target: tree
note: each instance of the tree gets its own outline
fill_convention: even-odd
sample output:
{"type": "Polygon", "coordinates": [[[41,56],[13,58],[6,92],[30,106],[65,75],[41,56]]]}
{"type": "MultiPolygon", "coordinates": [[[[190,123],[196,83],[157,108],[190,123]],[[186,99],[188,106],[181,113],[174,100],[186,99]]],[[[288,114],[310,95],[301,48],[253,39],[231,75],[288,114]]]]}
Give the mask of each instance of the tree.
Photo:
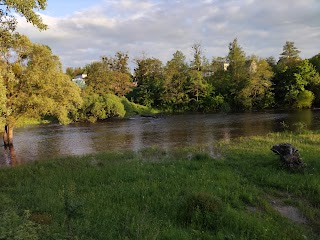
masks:
{"type": "Polygon", "coordinates": [[[177,51],[173,54],[173,58],[169,61],[167,63],[165,67],[164,74],[164,82],[162,100],[166,108],[176,111],[182,111],[187,110],[189,101],[189,97],[187,93],[187,82],[188,66],[186,63],[186,57],[181,51],[177,51]]]}
{"type": "Polygon", "coordinates": [[[279,61],[274,69],[275,73],[273,80],[275,97],[275,101],[278,106],[290,106],[292,107],[294,103],[297,98],[298,92],[304,89],[301,89],[301,84],[296,82],[294,75],[296,73],[300,60],[299,55],[300,51],[295,47],[293,42],[287,41],[283,47],[283,51],[280,55],[279,61]]]}
{"type": "Polygon", "coordinates": [[[299,92],[295,106],[299,108],[310,108],[313,102],[313,100],[316,100],[317,105],[318,104],[320,100],[320,76],[313,65],[308,61],[310,60],[303,60],[299,65],[296,72],[294,73],[294,77],[297,83],[304,86],[300,86],[301,92],[299,92]]]}
{"type": "Polygon", "coordinates": [[[100,95],[93,93],[94,94],[86,95],[84,97],[84,103],[81,109],[80,110],[80,114],[79,118],[82,120],[88,120],[91,122],[96,122],[98,119],[101,120],[113,117],[123,117],[126,113],[123,105],[120,98],[112,94],[106,94],[100,95]]]}
{"type": "Polygon", "coordinates": [[[134,100],[140,104],[150,107],[156,107],[160,108],[163,102],[162,101],[164,74],[164,68],[162,63],[159,59],[153,58],[144,58],[142,59],[136,59],[136,63],[137,67],[134,70],[134,76],[138,86],[134,92],[132,96],[134,100]]]}
{"type": "Polygon", "coordinates": [[[115,56],[116,57],[105,57],[107,56],[102,57],[102,60],[108,64],[109,68],[111,71],[115,71],[123,73],[130,75],[130,70],[128,66],[128,62],[129,58],[128,53],[118,52],[117,52],[115,56]]]}
{"type": "Polygon", "coordinates": [[[271,91],[272,84],[271,80],[274,74],[271,67],[267,61],[262,59],[255,57],[250,61],[256,63],[256,71],[250,71],[249,76],[249,84],[245,87],[243,91],[248,93],[249,98],[247,98],[247,108],[257,107],[260,108],[266,108],[271,106],[274,102],[273,94],[271,91]]]}
{"type": "Polygon", "coordinates": [[[0,29],[8,31],[13,31],[16,29],[17,21],[15,15],[11,12],[13,11],[22,16],[26,18],[27,22],[31,23],[39,29],[44,30],[48,27],[42,21],[41,17],[37,14],[36,14],[35,10],[45,10],[47,4],[47,0],[25,0],[21,1],[15,0],[0,0],[0,7],[1,5],[0,14],[0,29]]]}
{"type": "Polygon", "coordinates": [[[283,47],[283,52],[280,54],[279,63],[283,63],[287,65],[295,62],[301,60],[299,56],[300,52],[294,45],[294,42],[286,41],[285,45],[283,47]]]}
{"type": "Polygon", "coordinates": [[[276,59],[272,56],[269,57],[265,59],[266,61],[272,69],[273,71],[275,69],[277,64],[276,59]]]}
{"type": "Polygon", "coordinates": [[[311,108],[313,100],[314,100],[314,93],[310,91],[306,90],[303,90],[298,94],[296,104],[295,102],[295,107],[300,108],[298,109],[305,108],[311,108]]]}
{"type": "Polygon", "coordinates": [[[115,70],[110,68],[110,62],[103,58],[102,61],[93,62],[86,67],[87,76],[86,81],[86,86],[84,90],[88,94],[94,93],[101,96],[109,93],[114,94],[119,96],[123,96],[132,90],[133,85],[132,83],[131,76],[127,73],[115,70]]]}
{"type": "Polygon", "coordinates": [[[202,69],[203,61],[202,63],[203,56],[203,52],[202,47],[200,43],[196,43],[192,45],[193,59],[193,61],[191,63],[191,68],[198,71],[201,71],[202,69]]]}
{"type": "Polygon", "coordinates": [[[274,80],[275,88],[275,96],[278,104],[290,107],[302,107],[311,106],[314,96],[318,99],[318,93],[320,85],[320,78],[319,74],[308,60],[302,60],[304,61],[295,62],[295,64],[284,65],[283,63],[279,63],[274,80]],[[313,95],[307,92],[304,91],[313,91],[313,95]],[[306,104],[306,99],[309,99],[310,102],[306,104]],[[305,102],[300,105],[299,101],[305,102]]]}
{"type": "Polygon", "coordinates": [[[52,54],[50,48],[44,45],[36,44],[31,43],[27,37],[16,33],[8,36],[9,41],[0,41],[0,70],[4,85],[6,89],[5,96],[5,109],[2,113],[2,118],[5,125],[5,129],[3,137],[5,145],[13,145],[13,129],[19,118],[26,117],[39,118],[46,115],[56,116],[61,123],[68,123],[70,120],[69,116],[70,112],[75,111],[80,105],[82,101],[80,95],[80,88],[70,81],[69,77],[62,72],[61,64],[58,57],[52,54]]]}
{"type": "Polygon", "coordinates": [[[238,43],[237,38],[235,38],[229,45],[229,52],[227,58],[230,65],[227,70],[230,76],[230,82],[231,80],[230,86],[231,106],[242,109],[247,108],[249,99],[248,100],[249,95],[246,89],[249,83],[249,69],[246,65],[246,57],[244,52],[238,43]]]}
{"type": "Polygon", "coordinates": [[[77,75],[82,74],[85,72],[85,69],[80,67],[75,68],[69,67],[67,67],[66,69],[66,73],[69,77],[70,76],[71,79],[76,77],[77,75]]]}
{"type": "Polygon", "coordinates": [[[312,63],[313,67],[314,66],[318,73],[320,73],[320,53],[316,55],[309,59],[310,63],[312,63]]]}

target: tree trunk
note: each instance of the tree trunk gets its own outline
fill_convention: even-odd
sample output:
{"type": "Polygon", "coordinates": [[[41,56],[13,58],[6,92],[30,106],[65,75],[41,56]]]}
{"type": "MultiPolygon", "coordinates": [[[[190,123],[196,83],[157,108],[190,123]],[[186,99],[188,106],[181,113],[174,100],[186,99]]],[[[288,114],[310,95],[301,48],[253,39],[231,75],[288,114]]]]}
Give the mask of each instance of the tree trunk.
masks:
{"type": "Polygon", "coordinates": [[[13,127],[11,127],[8,125],[6,125],[4,131],[3,136],[4,146],[12,146],[13,144],[13,127]]]}

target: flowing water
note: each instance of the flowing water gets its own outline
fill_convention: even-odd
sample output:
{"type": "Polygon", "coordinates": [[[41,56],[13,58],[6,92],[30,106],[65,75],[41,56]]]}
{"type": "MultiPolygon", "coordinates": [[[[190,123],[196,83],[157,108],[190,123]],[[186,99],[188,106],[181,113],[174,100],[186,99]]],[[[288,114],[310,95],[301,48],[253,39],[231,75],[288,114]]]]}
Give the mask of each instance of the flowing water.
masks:
{"type": "Polygon", "coordinates": [[[301,110],[303,111],[281,112],[269,112],[234,113],[226,114],[221,113],[209,114],[189,114],[169,115],[159,116],[155,118],[151,117],[136,117],[121,120],[117,119],[94,123],[78,123],[65,126],[56,124],[29,126],[15,129],[14,136],[14,148],[7,149],[1,148],[0,155],[0,165],[12,165],[20,163],[72,155],[79,155],[114,150],[130,150],[137,151],[144,148],[155,146],[166,149],[170,149],[176,147],[183,147],[193,145],[209,145],[219,140],[223,139],[227,141],[240,136],[263,135],[273,132],[283,130],[283,122],[291,128],[302,126],[313,130],[320,129],[320,110],[301,110]]]}

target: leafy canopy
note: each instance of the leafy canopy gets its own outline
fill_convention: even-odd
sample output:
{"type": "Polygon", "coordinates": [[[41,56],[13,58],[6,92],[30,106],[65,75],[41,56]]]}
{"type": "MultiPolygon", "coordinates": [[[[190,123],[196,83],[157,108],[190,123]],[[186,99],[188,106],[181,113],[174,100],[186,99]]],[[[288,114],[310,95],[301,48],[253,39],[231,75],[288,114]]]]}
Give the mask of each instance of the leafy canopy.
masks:
{"type": "Polygon", "coordinates": [[[36,12],[36,10],[45,10],[47,4],[47,0],[0,0],[0,28],[6,30],[15,31],[17,24],[16,16],[15,18],[13,11],[22,16],[26,18],[27,22],[31,23],[39,29],[43,30],[47,29],[47,25],[43,23],[42,19],[36,12]]]}
{"type": "MultiPolygon", "coordinates": [[[[18,119],[22,117],[30,117],[37,118],[46,115],[56,116],[61,123],[69,123],[69,114],[81,105],[82,100],[80,96],[80,90],[78,86],[71,81],[67,75],[62,72],[61,64],[58,57],[52,54],[50,48],[44,45],[36,44],[31,43],[29,39],[25,36],[16,33],[8,36],[9,41],[0,41],[0,68],[3,85],[5,88],[5,109],[2,109],[2,117],[5,121],[5,124],[13,127],[18,119]]],[[[0,84],[0,91],[2,89],[0,84]]]]}

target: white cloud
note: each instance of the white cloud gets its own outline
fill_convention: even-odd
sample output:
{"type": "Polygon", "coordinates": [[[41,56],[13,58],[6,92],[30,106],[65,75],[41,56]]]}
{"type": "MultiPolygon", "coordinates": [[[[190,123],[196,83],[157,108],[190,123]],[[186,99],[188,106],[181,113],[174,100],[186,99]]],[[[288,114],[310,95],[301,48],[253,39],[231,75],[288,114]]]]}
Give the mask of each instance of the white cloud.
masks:
{"type": "Polygon", "coordinates": [[[166,0],[127,0],[113,1],[109,0],[87,9],[71,13],[63,17],[52,17],[43,15],[43,19],[49,26],[49,30],[40,32],[30,25],[19,19],[19,31],[27,35],[34,41],[49,45],[56,54],[60,56],[64,66],[82,66],[105,55],[113,55],[118,51],[128,51],[131,59],[138,56],[143,52],[147,52],[149,56],[161,59],[164,63],[171,58],[175,50],[182,50],[187,57],[191,56],[191,45],[196,42],[200,42],[205,50],[208,57],[227,55],[229,42],[238,37],[239,42],[248,55],[256,54],[262,57],[275,56],[277,59],[286,40],[294,41],[301,52],[301,57],[311,57],[319,52],[320,18],[320,3],[316,0],[271,0],[265,1],[247,0],[243,1],[237,0],[170,1],[166,0]]]}

